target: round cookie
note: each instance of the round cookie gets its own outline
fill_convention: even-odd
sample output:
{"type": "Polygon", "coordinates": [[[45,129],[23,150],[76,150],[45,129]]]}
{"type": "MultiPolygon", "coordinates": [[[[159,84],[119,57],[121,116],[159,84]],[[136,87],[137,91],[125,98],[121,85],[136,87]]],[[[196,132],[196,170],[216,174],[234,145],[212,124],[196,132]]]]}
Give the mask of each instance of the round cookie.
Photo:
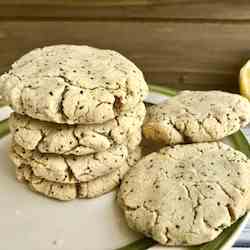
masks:
{"type": "Polygon", "coordinates": [[[228,227],[244,214],[250,207],[250,160],[242,153],[222,143],[211,142],[185,145],[178,145],[164,148],[157,153],[153,153],[145,157],[138,162],[136,166],[132,168],[123,180],[118,195],[118,200],[120,205],[124,212],[128,225],[133,229],[150,237],[164,245],[195,245],[204,243],[215,239],[224,229],[228,227]]]}
{"type": "Polygon", "coordinates": [[[98,49],[87,46],[65,45],[56,45],[33,50],[22,57],[12,65],[11,70],[0,77],[0,85],[1,93],[7,103],[18,113],[27,115],[36,119],[59,123],[76,124],[85,124],[102,123],[116,117],[121,111],[133,108],[137,103],[142,102],[148,92],[148,88],[141,71],[130,61],[115,51],[98,49]]]}
{"type": "Polygon", "coordinates": [[[148,109],[147,117],[144,125],[143,132],[146,138],[170,145],[191,142],[206,142],[219,140],[237,131],[248,124],[250,120],[250,104],[248,100],[240,95],[217,91],[182,91],[176,96],[161,104],[153,106],[148,109]]]}
{"type": "Polygon", "coordinates": [[[74,183],[85,182],[93,180],[101,176],[108,174],[121,167],[126,161],[128,154],[127,147],[123,145],[115,145],[111,148],[106,151],[88,155],[80,156],[68,155],[68,156],[52,154],[42,154],[36,151],[32,151],[26,150],[16,144],[13,144],[10,153],[10,157],[16,166],[26,165],[30,165],[35,175],[44,179],[56,182],[63,183],[74,183]]]}
{"type": "Polygon", "coordinates": [[[77,189],[75,184],[64,184],[53,182],[48,181],[42,178],[35,176],[30,166],[22,164],[20,166],[16,167],[16,177],[18,181],[27,183],[31,190],[43,194],[48,197],[53,198],[58,200],[67,201],[74,199],[77,197],[77,189]]]}
{"type": "Polygon", "coordinates": [[[31,167],[23,164],[16,168],[16,176],[19,181],[27,183],[31,189],[48,197],[56,199],[65,201],[70,200],[77,198],[92,198],[100,196],[111,191],[119,185],[122,179],[129,169],[131,167],[135,165],[137,161],[141,158],[141,150],[139,146],[133,152],[129,154],[126,162],[117,170],[111,173],[93,180],[89,182],[72,184],[64,184],[48,181],[42,178],[35,176],[33,172],[31,167]]]}
{"type": "Polygon", "coordinates": [[[19,145],[28,150],[37,150],[42,153],[68,154],[81,155],[105,151],[115,144],[124,144],[128,146],[129,150],[134,150],[141,140],[141,128],[146,112],[144,103],[138,103],[134,109],[128,111],[124,111],[115,119],[108,121],[103,124],[79,125],[53,124],[55,123],[41,121],[16,113],[12,113],[9,120],[9,124],[14,141],[19,145]]]}

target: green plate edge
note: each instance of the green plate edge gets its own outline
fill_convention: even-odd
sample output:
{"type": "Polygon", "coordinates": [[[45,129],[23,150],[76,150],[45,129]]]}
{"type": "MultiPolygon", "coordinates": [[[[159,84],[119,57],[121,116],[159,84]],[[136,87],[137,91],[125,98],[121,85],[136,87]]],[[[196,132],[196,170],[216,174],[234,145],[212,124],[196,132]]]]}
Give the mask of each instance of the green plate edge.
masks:
{"type": "Polygon", "coordinates": [[[9,132],[8,119],[7,119],[0,121],[0,138],[8,134],[9,132]]]}
{"type": "Polygon", "coordinates": [[[152,84],[148,84],[149,90],[152,92],[160,93],[164,95],[171,96],[175,96],[177,93],[177,91],[171,88],[169,88],[157,85],[152,84]]]}
{"type": "MultiPolygon", "coordinates": [[[[9,133],[8,120],[9,119],[5,119],[1,121],[0,122],[0,138],[8,134],[9,133]]],[[[6,104],[0,95],[0,108],[5,107],[6,105],[6,104]]]]}
{"type": "Polygon", "coordinates": [[[6,104],[6,103],[1,96],[0,94],[0,108],[7,105],[6,104]]]}
{"type": "MultiPolygon", "coordinates": [[[[192,250],[217,250],[221,249],[232,235],[239,227],[244,220],[247,215],[246,213],[232,225],[228,228],[223,231],[216,239],[208,243],[199,246],[187,247],[187,249],[192,250]]],[[[246,154],[250,159],[250,145],[247,139],[241,130],[228,137],[233,142],[234,148],[246,154]]],[[[144,250],[148,249],[153,246],[157,245],[158,243],[151,239],[147,238],[143,238],[136,241],[126,246],[116,249],[119,250],[144,250]]],[[[173,89],[157,85],[149,84],[149,89],[150,91],[169,96],[175,96],[177,93],[177,91],[173,89]]]]}
{"type": "Polygon", "coordinates": [[[117,250],[142,250],[147,249],[157,244],[153,239],[149,238],[144,238],[140,239],[131,243],[130,244],[120,248],[116,249],[117,250]]]}

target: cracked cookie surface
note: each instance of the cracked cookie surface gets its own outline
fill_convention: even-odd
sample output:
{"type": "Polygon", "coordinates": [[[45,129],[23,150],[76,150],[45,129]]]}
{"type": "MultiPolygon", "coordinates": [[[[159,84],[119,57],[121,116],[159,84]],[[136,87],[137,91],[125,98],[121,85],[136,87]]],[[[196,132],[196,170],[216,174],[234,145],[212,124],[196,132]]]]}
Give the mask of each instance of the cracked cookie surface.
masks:
{"type": "Polygon", "coordinates": [[[248,100],[240,95],[227,93],[220,91],[182,91],[177,96],[173,97],[161,104],[148,108],[147,117],[144,125],[143,132],[146,138],[170,145],[183,143],[216,141],[236,132],[242,127],[246,126],[250,121],[250,104],[248,100]]]}
{"type": "Polygon", "coordinates": [[[186,145],[178,145],[161,149],[158,153],[153,153],[141,159],[128,173],[123,180],[118,195],[118,201],[124,212],[128,225],[133,229],[150,237],[164,245],[195,245],[204,243],[215,239],[224,229],[228,227],[249,210],[250,206],[250,160],[242,153],[222,143],[212,142],[210,143],[201,143],[186,145]]]}
{"type": "Polygon", "coordinates": [[[16,178],[21,182],[26,182],[31,189],[48,197],[56,199],[65,201],[70,200],[77,198],[93,198],[102,195],[111,191],[119,185],[122,179],[129,169],[129,168],[134,166],[141,157],[141,150],[138,146],[134,151],[130,153],[125,163],[117,170],[111,173],[97,178],[89,182],[82,183],[68,184],[63,184],[54,182],[35,176],[34,173],[29,165],[22,164],[16,168],[16,178]]]}
{"type": "Polygon", "coordinates": [[[86,46],[66,45],[57,45],[36,49],[26,54],[13,64],[9,72],[4,74],[0,78],[0,84],[1,94],[4,98],[6,103],[10,105],[17,113],[24,114],[37,119],[59,123],[76,124],[83,124],[102,123],[116,117],[121,111],[133,108],[137,103],[142,102],[148,92],[148,88],[141,71],[130,61],[115,51],[98,49],[86,46]]]}
{"type": "Polygon", "coordinates": [[[107,150],[115,144],[123,144],[127,145],[129,150],[133,150],[141,142],[141,128],[146,112],[144,103],[140,103],[132,110],[128,111],[124,111],[115,119],[108,121],[103,124],[80,125],[53,124],[55,123],[41,121],[16,113],[12,113],[9,121],[9,125],[15,142],[24,148],[30,150],[37,150],[42,153],[51,153],[69,155],[67,154],[82,155],[99,152],[107,150]]]}
{"type": "Polygon", "coordinates": [[[99,177],[107,174],[119,169],[126,160],[128,153],[127,147],[123,145],[115,145],[106,151],[92,154],[88,155],[79,156],[69,155],[68,156],[52,154],[42,154],[35,150],[34,151],[26,150],[18,145],[13,143],[10,154],[10,157],[16,166],[25,165],[30,165],[35,175],[44,179],[56,182],[63,183],[74,183],[85,182],[93,180],[99,177]]]}

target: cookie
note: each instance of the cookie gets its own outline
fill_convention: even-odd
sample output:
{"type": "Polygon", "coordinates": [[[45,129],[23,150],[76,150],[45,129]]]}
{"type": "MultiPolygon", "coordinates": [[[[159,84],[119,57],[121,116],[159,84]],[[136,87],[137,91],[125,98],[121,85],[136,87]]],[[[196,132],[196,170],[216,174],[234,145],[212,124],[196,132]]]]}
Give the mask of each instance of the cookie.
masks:
{"type": "Polygon", "coordinates": [[[117,170],[111,173],[93,180],[89,182],[72,184],[63,184],[49,181],[39,177],[35,176],[34,173],[29,165],[25,165],[23,164],[16,168],[16,176],[19,181],[27,183],[31,189],[48,197],[56,199],[65,201],[70,200],[77,198],[92,198],[100,196],[111,191],[119,185],[121,180],[129,169],[131,167],[140,159],[141,155],[141,150],[139,146],[133,152],[129,154],[127,161],[117,170]]]}
{"type": "Polygon", "coordinates": [[[48,181],[42,178],[35,176],[33,172],[31,167],[27,165],[21,164],[20,166],[16,167],[16,177],[18,181],[27,183],[31,190],[43,194],[48,197],[53,198],[58,200],[67,201],[71,200],[76,199],[77,195],[77,191],[76,184],[64,184],[53,182],[48,181]]]}
{"type": "Polygon", "coordinates": [[[232,134],[248,124],[250,120],[250,104],[247,99],[239,95],[218,91],[183,91],[183,92],[161,104],[153,106],[148,109],[147,117],[144,126],[143,131],[146,138],[160,142],[169,145],[194,142],[203,142],[216,141],[232,134]]]}
{"type": "Polygon", "coordinates": [[[250,206],[250,160],[242,153],[222,143],[210,142],[166,147],[141,159],[128,173],[123,180],[118,195],[118,200],[120,205],[124,212],[128,225],[136,231],[140,232],[164,245],[198,245],[215,239],[224,229],[228,227],[249,210],[250,206]]]}
{"type": "Polygon", "coordinates": [[[124,110],[128,110],[134,107],[137,103],[142,102],[148,92],[148,88],[141,71],[130,61],[115,51],[98,49],[86,46],[66,45],[56,45],[33,50],[22,57],[12,65],[11,70],[0,77],[0,89],[2,90],[5,101],[18,113],[27,115],[36,119],[58,123],[77,124],[85,124],[102,123],[114,118],[124,110]]]}
{"type": "Polygon", "coordinates": [[[108,174],[121,167],[125,163],[128,154],[126,146],[122,145],[116,145],[106,151],[88,155],[80,156],[68,155],[68,156],[52,154],[42,154],[36,151],[32,151],[26,150],[16,144],[13,144],[10,153],[10,157],[16,166],[25,165],[30,165],[35,175],[39,177],[43,178],[47,180],[62,183],[70,183],[87,182],[95,179],[98,177],[108,174]]]}
{"type": "Polygon", "coordinates": [[[115,119],[108,121],[103,124],[79,125],[75,125],[57,124],[49,122],[40,121],[17,113],[12,113],[9,120],[9,126],[15,142],[24,148],[30,150],[37,150],[42,153],[46,153],[83,155],[107,150],[115,144],[124,144],[128,146],[129,150],[134,150],[141,140],[141,128],[146,112],[144,103],[140,103],[133,109],[129,111],[124,111],[115,119]]]}

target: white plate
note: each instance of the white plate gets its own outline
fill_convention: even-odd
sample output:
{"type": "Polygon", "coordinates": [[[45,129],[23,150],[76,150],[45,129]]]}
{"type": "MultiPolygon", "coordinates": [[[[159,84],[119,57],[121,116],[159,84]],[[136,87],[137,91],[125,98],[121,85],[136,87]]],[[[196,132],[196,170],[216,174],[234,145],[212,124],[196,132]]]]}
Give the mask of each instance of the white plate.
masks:
{"type": "MultiPolygon", "coordinates": [[[[25,185],[18,183],[15,179],[14,168],[7,156],[8,149],[10,142],[10,136],[7,136],[0,140],[0,225],[0,250],[13,250],[17,249],[26,250],[51,250],[55,249],[68,250],[78,249],[81,250],[113,250],[139,239],[141,236],[131,231],[127,226],[120,211],[115,202],[115,191],[96,199],[86,200],[77,200],[69,202],[60,202],[46,198],[30,191],[25,185]]],[[[244,226],[244,222],[223,249],[229,249],[236,239],[244,226]]],[[[158,96],[150,95],[150,101],[155,103],[163,99],[158,96]]],[[[5,117],[9,110],[7,109],[0,111],[0,117],[5,117]]],[[[158,246],[149,249],[159,250],[164,248],[158,246]]],[[[170,248],[173,250],[180,250],[185,248],[170,248]]]]}

